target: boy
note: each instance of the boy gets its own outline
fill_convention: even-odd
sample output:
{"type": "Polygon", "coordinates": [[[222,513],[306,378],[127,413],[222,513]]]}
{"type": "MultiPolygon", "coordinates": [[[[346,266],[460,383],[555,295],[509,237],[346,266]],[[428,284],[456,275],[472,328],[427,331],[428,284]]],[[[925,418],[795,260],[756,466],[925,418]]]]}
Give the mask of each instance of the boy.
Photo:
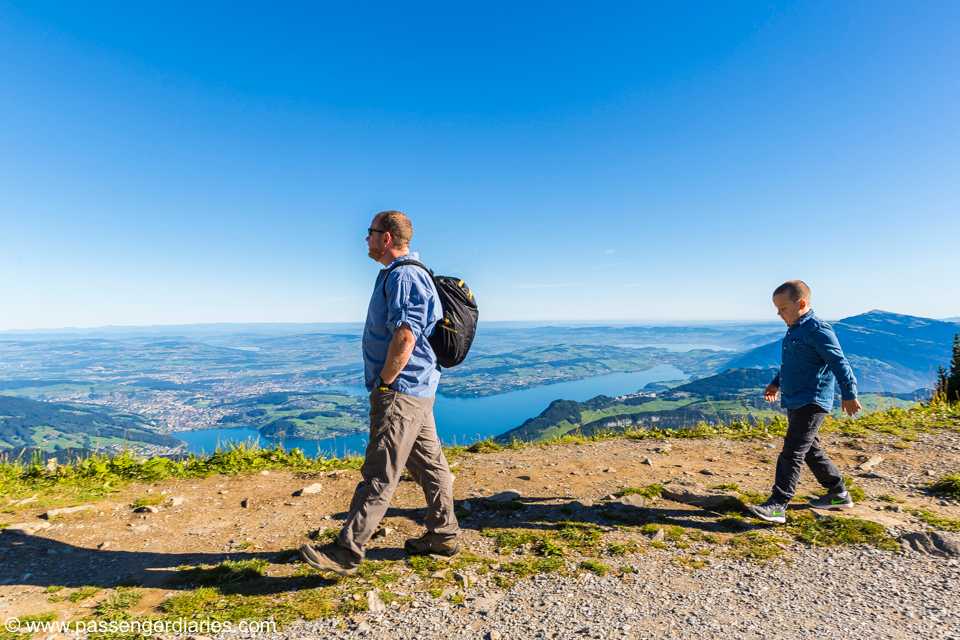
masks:
{"type": "Polygon", "coordinates": [[[818,481],[828,492],[825,496],[810,501],[814,508],[838,509],[853,508],[853,502],[845,487],[842,475],[823,450],[818,435],[820,426],[833,407],[835,379],[840,384],[842,398],[842,410],[852,417],[862,409],[857,397],[857,381],[831,326],[814,315],[810,302],[811,290],[803,281],[793,280],[782,284],[773,292],[773,302],[779,315],[789,327],[782,343],[782,361],[780,371],[765,391],[764,398],[771,403],[781,396],[781,406],[788,411],[788,427],[783,449],[778,458],[775,483],[771,495],[764,504],[749,507],[755,516],[765,521],[782,524],[786,522],[786,506],[794,495],[804,461],[809,466],[818,481]]]}

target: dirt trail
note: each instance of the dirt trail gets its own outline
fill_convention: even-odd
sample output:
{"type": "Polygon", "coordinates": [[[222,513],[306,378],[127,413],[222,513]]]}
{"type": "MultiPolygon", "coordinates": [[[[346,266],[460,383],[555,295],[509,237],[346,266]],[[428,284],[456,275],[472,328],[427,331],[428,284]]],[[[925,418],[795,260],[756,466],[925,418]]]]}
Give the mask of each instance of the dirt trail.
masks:
{"type": "MultiPolygon", "coordinates": [[[[291,553],[311,530],[337,527],[360,475],[356,470],[313,475],[271,470],[259,474],[133,484],[94,504],[94,509],[51,521],[51,525],[30,536],[6,531],[0,537],[0,613],[4,616],[55,612],[61,620],[84,617],[110,590],[124,585],[140,587],[144,597],[129,613],[144,616],[178,588],[171,580],[179,566],[263,557],[271,563],[257,588],[260,593],[279,593],[299,588],[298,563],[291,553]],[[100,587],[103,591],[78,603],[51,597],[48,588],[100,587]],[[160,495],[175,500],[177,506],[161,506],[157,513],[135,513],[131,506],[135,499],[160,495]],[[295,491],[317,481],[323,486],[319,494],[293,497],[295,491]]],[[[466,454],[454,461],[455,487],[466,549],[479,554],[497,555],[492,540],[479,534],[484,527],[523,528],[553,516],[589,522],[606,522],[605,498],[626,487],[641,487],[656,483],[684,486],[695,492],[710,493],[710,487],[736,484],[740,492],[768,493],[779,442],[706,440],[634,441],[620,439],[583,444],[530,447],[483,454],[466,454]],[[515,511],[482,511],[464,504],[508,490],[519,492],[524,507],[515,511]]],[[[848,513],[902,531],[916,531],[925,527],[910,511],[929,508],[946,517],[960,518],[960,507],[925,495],[920,489],[935,476],[955,471],[960,452],[960,434],[943,432],[924,435],[908,448],[832,435],[825,438],[827,449],[839,467],[862,487],[869,499],[848,513]],[[879,454],[884,459],[869,472],[857,470],[864,461],[879,454]],[[897,505],[875,499],[884,494],[904,501],[897,505]]],[[[401,559],[404,538],[421,533],[422,497],[416,484],[406,481],[400,485],[384,524],[392,531],[371,544],[369,559],[401,559]]],[[[678,501],[660,500],[643,508],[644,519],[706,531],[719,531],[718,515],[678,501]]],[[[41,510],[21,510],[12,515],[9,506],[1,518],[8,522],[40,522],[41,510]]],[[[808,472],[804,474],[799,496],[818,489],[808,472]]]]}

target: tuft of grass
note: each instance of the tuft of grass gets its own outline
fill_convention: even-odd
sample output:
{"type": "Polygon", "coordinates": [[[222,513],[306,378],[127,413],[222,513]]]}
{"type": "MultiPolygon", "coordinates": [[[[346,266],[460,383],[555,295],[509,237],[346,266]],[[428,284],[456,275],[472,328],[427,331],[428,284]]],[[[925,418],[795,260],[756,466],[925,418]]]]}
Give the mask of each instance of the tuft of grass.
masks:
{"type": "Polygon", "coordinates": [[[939,515],[931,511],[922,509],[914,509],[909,512],[928,525],[936,529],[952,532],[960,532],[960,519],[947,518],[939,515]]]}
{"type": "Polygon", "coordinates": [[[528,530],[516,529],[485,529],[480,533],[485,537],[492,538],[495,544],[498,553],[512,552],[525,547],[536,543],[543,539],[543,536],[528,530]]]}
{"type": "Polygon", "coordinates": [[[120,587],[107,599],[97,604],[94,610],[95,614],[99,617],[106,618],[113,618],[124,616],[127,610],[137,604],[142,598],[142,593],[135,589],[124,587],[120,587]]]}
{"type": "Polygon", "coordinates": [[[567,521],[562,523],[560,528],[556,532],[557,537],[564,541],[567,545],[582,552],[593,552],[601,540],[603,533],[601,528],[595,524],[578,522],[567,521]]]}
{"type": "Polygon", "coordinates": [[[533,575],[545,573],[555,573],[561,571],[565,566],[563,559],[549,557],[547,558],[527,558],[502,565],[501,570],[515,575],[518,577],[527,577],[533,575]]]}
{"type": "Polygon", "coordinates": [[[247,560],[227,560],[217,565],[209,566],[181,567],[173,582],[179,584],[187,584],[201,586],[223,586],[251,580],[262,577],[268,564],[265,559],[251,559],[247,560]]]}
{"type": "Polygon", "coordinates": [[[960,500],[960,472],[946,475],[929,485],[928,490],[933,494],[958,500],[960,500]]]}
{"type": "Polygon", "coordinates": [[[756,505],[761,504],[768,498],[767,494],[758,492],[741,490],[738,494],[739,499],[745,504],[751,504],[756,505]]]}
{"type": "Polygon", "coordinates": [[[429,555],[414,555],[407,557],[406,562],[409,567],[416,573],[423,577],[438,571],[449,568],[448,564],[445,560],[441,560],[429,555]]]}
{"type": "Polygon", "coordinates": [[[710,487],[711,490],[726,491],[730,491],[739,492],[740,488],[738,484],[734,482],[729,482],[727,483],[722,483],[714,485],[710,487]]]}
{"type": "Polygon", "coordinates": [[[485,453],[490,453],[502,451],[505,447],[491,439],[484,439],[476,442],[466,448],[466,451],[470,453],[476,453],[480,454],[485,453]]]}
{"type": "Polygon", "coordinates": [[[544,557],[563,557],[565,554],[565,550],[562,545],[551,539],[547,538],[543,538],[536,543],[534,547],[534,552],[538,555],[544,557]]]}
{"type": "Polygon", "coordinates": [[[307,537],[311,540],[320,544],[324,544],[335,541],[338,537],[339,533],[339,529],[332,527],[326,527],[328,528],[318,529],[308,532],[307,537]]]}
{"type": "Polygon", "coordinates": [[[100,588],[92,586],[83,586],[70,593],[66,598],[68,600],[73,603],[78,603],[95,595],[101,591],[100,588]]]}
{"type": "Polygon", "coordinates": [[[158,506],[165,500],[165,496],[158,494],[150,494],[152,495],[143,496],[136,498],[131,505],[131,508],[135,509],[146,506],[158,506]]]}
{"type": "Polygon", "coordinates": [[[656,483],[641,487],[626,487],[622,489],[615,494],[617,497],[621,497],[631,495],[640,495],[646,498],[651,499],[659,498],[662,494],[663,488],[663,484],[656,483]]]}
{"type": "Polygon", "coordinates": [[[598,560],[592,559],[588,559],[579,563],[578,568],[589,571],[597,575],[602,576],[610,572],[611,568],[606,564],[598,560]]]}
{"type": "Polygon", "coordinates": [[[899,551],[900,545],[888,534],[883,526],[875,522],[855,518],[827,516],[818,517],[811,513],[805,512],[796,513],[788,512],[787,530],[798,540],[812,546],[834,546],[850,544],[868,544],[878,548],[890,551],[899,551]]]}
{"type": "Polygon", "coordinates": [[[745,558],[765,562],[777,557],[783,553],[781,538],[764,532],[753,531],[731,537],[727,542],[730,548],[729,554],[736,558],[745,558]]]}
{"type": "Polygon", "coordinates": [[[618,557],[638,552],[640,548],[636,542],[631,540],[632,541],[620,542],[612,542],[607,545],[606,551],[608,555],[618,557]]]}
{"type": "Polygon", "coordinates": [[[707,566],[710,563],[704,559],[686,555],[679,555],[673,558],[674,563],[678,564],[678,565],[693,569],[701,569],[707,566]]]}
{"type": "Polygon", "coordinates": [[[880,494],[876,499],[883,502],[890,503],[903,503],[904,500],[895,496],[891,494],[880,494]]]}
{"type": "Polygon", "coordinates": [[[854,502],[859,503],[865,501],[867,497],[864,491],[851,477],[848,476],[844,478],[844,483],[847,489],[847,490],[854,502]]]}

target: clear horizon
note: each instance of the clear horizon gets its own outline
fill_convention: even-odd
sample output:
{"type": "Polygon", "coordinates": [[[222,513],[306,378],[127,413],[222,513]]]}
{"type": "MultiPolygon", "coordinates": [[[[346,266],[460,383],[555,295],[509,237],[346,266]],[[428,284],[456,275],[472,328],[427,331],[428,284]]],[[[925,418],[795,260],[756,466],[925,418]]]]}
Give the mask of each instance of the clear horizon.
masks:
{"type": "Polygon", "coordinates": [[[442,4],[372,7],[307,3],[138,7],[121,3],[38,3],[0,4],[0,207],[0,330],[181,324],[362,322],[377,268],[367,257],[363,236],[374,212],[395,207],[411,215],[416,229],[413,247],[436,272],[462,276],[478,294],[482,317],[497,321],[560,323],[776,322],[769,293],[785,279],[804,278],[813,288],[815,310],[824,318],[843,318],[876,308],[937,319],[959,316],[960,278],[949,275],[960,233],[960,79],[951,60],[960,59],[960,3],[893,4],[784,2],[731,5],[609,6],[601,12],[583,5],[476,7],[442,4]]]}
{"type": "MultiPolygon", "coordinates": [[[[729,325],[760,325],[769,324],[780,326],[784,323],[777,317],[762,319],[715,319],[613,320],[600,318],[581,320],[543,319],[520,320],[504,319],[480,320],[484,324],[510,324],[544,326],[556,325],[565,326],[593,325],[598,326],[706,326],[729,325]]],[[[354,321],[334,322],[317,321],[313,322],[255,322],[229,321],[194,323],[133,324],[125,325],[61,326],[0,329],[0,334],[69,332],[74,331],[90,332],[115,330],[183,328],[263,326],[294,327],[300,326],[337,325],[363,326],[363,319],[354,321]]],[[[901,315],[924,317],[892,310],[869,309],[853,315],[859,315],[873,311],[879,311],[901,315]]],[[[960,323],[960,315],[940,318],[926,318],[933,320],[960,323]]],[[[826,318],[833,322],[844,318],[826,318]]]]}

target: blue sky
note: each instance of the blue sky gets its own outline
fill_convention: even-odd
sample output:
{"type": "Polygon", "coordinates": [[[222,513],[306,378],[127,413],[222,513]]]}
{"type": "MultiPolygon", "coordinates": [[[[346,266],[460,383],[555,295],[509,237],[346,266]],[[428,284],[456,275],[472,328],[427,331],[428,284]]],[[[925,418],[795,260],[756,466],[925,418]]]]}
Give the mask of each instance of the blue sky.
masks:
{"type": "Polygon", "coordinates": [[[389,207],[407,211],[415,221],[415,247],[438,272],[462,275],[476,289],[484,319],[633,321],[775,319],[768,292],[785,278],[800,277],[811,283],[820,315],[836,318],[876,308],[933,317],[960,316],[960,75],[959,2],[664,3],[657,9],[631,3],[437,3],[412,5],[392,3],[154,3],[0,2],[0,329],[163,323],[362,320],[377,266],[366,257],[364,237],[372,212],[389,207]]]}

